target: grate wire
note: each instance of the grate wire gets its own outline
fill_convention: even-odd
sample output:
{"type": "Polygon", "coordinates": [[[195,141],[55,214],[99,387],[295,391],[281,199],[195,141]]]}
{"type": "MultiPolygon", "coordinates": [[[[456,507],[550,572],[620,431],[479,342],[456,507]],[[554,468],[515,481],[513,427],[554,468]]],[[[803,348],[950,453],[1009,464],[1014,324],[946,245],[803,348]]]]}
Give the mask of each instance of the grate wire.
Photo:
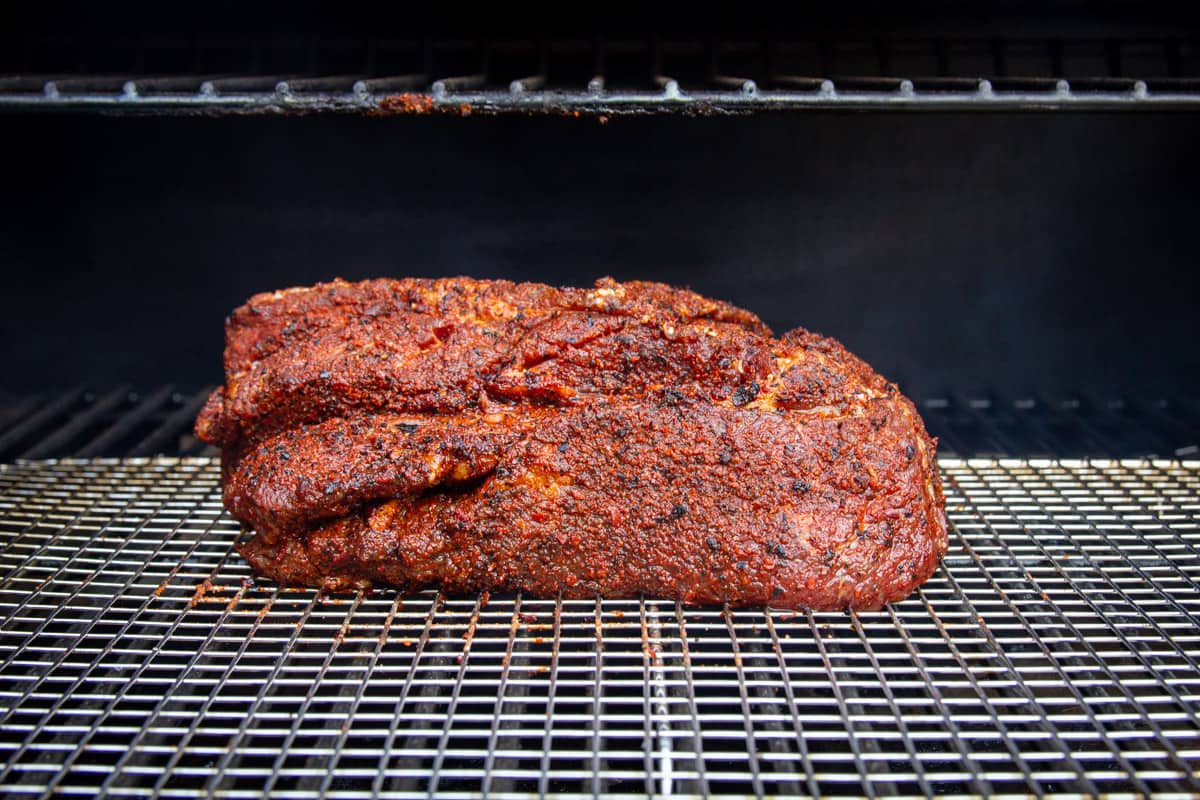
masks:
{"type": "MultiPolygon", "coordinates": [[[[124,539],[108,553],[101,565],[85,575],[52,609],[49,615],[37,622],[30,636],[35,640],[43,636],[59,615],[76,608],[73,604],[105,569],[115,563],[124,549],[167,504],[164,497],[155,505],[148,506],[150,513],[134,527],[132,536],[124,539]]],[[[149,596],[142,601],[137,612],[124,621],[113,636],[108,637],[96,657],[66,688],[54,693],[54,700],[48,716],[53,716],[72,696],[91,679],[95,671],[105,666],[105,662],[115,651],[123,636],[130,631],[137,613],[144,610],[151,602],[149,596]]],[[[8,759],[0,776],[0,786],[6,782],[13,768],[29,750],[35,740],[45,732],[41,720],[20,744],[12,758],[8,759]]],[[[28,696],[35,696],[75,650],[71,648],[53,648],[49,652],[57,652],[50,669],[38,676],[27,692],[28,696]]],[[[96,731],[94,727],[85,731],[79,746],[68,754],[62,770],[51,781],[47,791],[53,791],[96,731]]],[[[46,596],[35,592],[24,597],[0,626],[0,632],[12,621],[22,619],[22,615],[31,608],[42,608],[32,602],[37,598],[46,596]]],[[[122,698],[147,664],[138,665],[132,681],[122,682],[117,694],[101,714],[102,721],[122,698]]],[[[37,569],[32,565],[39,557],[36,549],[21,562],[17,570],[9,572],[5,582],[16,578],[24,568],[37,569]]],[[[60,570],[66,573],[89,552],[86,547],[74,551],[66,559],[60,570]]],[[[5,658],[0,667],[0,675],[20,666],[16,660],[22,651],[18,650],[5,658]]],[[[136,493],[130,493],[129,497],[118,509],[118,514],[125,512],[135,503],[136,493]]],[[[51,547],[74,529],[69,525],[49,540],[51,547]]],[[[0,726],[9,723],[17,709],[10,706],[0,718],[0,726]]],[[[132,574],[135,580],[142,574],[150,560],[134,562],[137,570],[132,574]]],[[[164,537],[162,543],[152,551],[151,556],[157,555],[177,530],[178,526],[164,537]]],[[[82,523],[86,512],[82,511],[72,518],[72,523],[82,523]]],[[[110,605],[101,612],[100,619],[109,611],[115,611],[120,617],[121,611],[110,605]]],[[[201,542],[198,537],[192,546],[192,551],[201,542]]],[[[25,533],[29,534],[33,526],[26,526],[25,533]]],[[[80,640],[76,636],[73,645],[80,640]]]]}
{"type": "Polygon", "coordinates": [[[684,692],[688,708],[691,736],[690,745],[696,756],[695,761],[696,776],[702,796],[710,796],[710,789],[704,767],[703,732],[697,701],[696,681],[693,670],[686,623],[686,618],[682,605],[677,603],[675,609],[675,613],[680,649],[679,659],[684,675],[684,692]]]}
{"type": "MultiPolygon", "coordinates": [[[[456,678],[453,683],[446,716],[453,719],[460,703],[462,692],[471,654],[471,649],[478,626],[483,600],[482,596],[476,600],[466,632],[463,636],[464,642],[461,653],[456,660],[459,664],[456,678]]],[[[452,727],[443,727],[438,743],[430,775],[429,792],[430,796],[436,796],[439,782],[446,759],[452,727]]]]}
{"type": "MultiPolygon", "coordinates": [[[[907,652],[917,670],[921,682],[928,687],[932,702],[945,723],[950,735],[951,744],[964,765],[968,770],[968,779],[973,787],[972,794],[988,797],[995,793],[990,782],[981,775],[980,764],[969,752],[960,729],[944,700],[940,690],[923,663],[923,657],[913,643],[912,638],[893,608],[889,608],[888,612],[898,635],[903,642],[907,652]]],[[[1020,766],[1024,775],[1028,778],[1031,772],[1018,751],[1010,748],[1009,753],[1020,766]]],[[[861,624],[856,615],[855,620],[856,628],[865,641],[866,635],[862,630],[861,624]]],[[[981,699],[986,699],[986,695],[981,695],[981,699]]],[[[911,756],[916,759],[915,753],[911,756]]]]}
{"type": "Polygon", "coordinates": [[[552,751],[552,738],[555,709],[554,699],[557,695],[562,634],[562,601],[560,597],[555,603],[554,610],[551,659],[549,669],[547,709],[544,719],[541,747],[541,754],[537,789],[539,797],[546,798],[549,794],[550,759],[552,751]]]}
{"type": "MultiPolygon", "coordinates": [[[[805,612],[805,617],[821,658],[822,664],[829,679],[829,683],[851,751],[855,768],[864,791],[872,799],[878,796],[876,787],[866,763],[866,758],[863,751],[863,742],[860,742],[844,689],[839,680],[838,672],[833,663],[823,634],[818,628],[812,612],[805,612]]],[[[871,743],[868,738],[865,742],[869,747],[871,743]]]]}
{"type": "MultiPolygon", "coordinates": [[[[181,760],[189,751],[189,747],[199,731],[201,722],[208,718],[209,713],[253,639],[277,595],[273,594],[264,604],[262,613],[256,616],[249,628],[248,635],[239,646],[235,654],[218,679],[214,688],[203,700],[198,711],[191,720],[154,785],[154,791],[161,792],[168,779],[173,775],[181,760]]],[[[164,702],[156,706],[147,721],[138,732],[131,744],[101,787],[102,792],[111,790],[116,777],[121,774],[128,764],[155,729],[163,710],[172,704],[178,691],[187,685],[203,655],[210,648],[217,633],[228,620],[230,611],[244,598],[247,587],[243,586],[233,598],[219,623],[212,626],[203,646],[197,649],[183,670],[179,681],[170,685],[164,695],[164,702]]]]}
{"type": "Polygon", "coordinates": [[[934,793],[931,787],[921,760],[917,753],[902,711],[897,702],[889,683],[889,677],[881,665],[879,658],[872,647],[870,640],[864,629],[860,616],[852,611],[849,615],[855,632],[859,637],[868,660],[879,681],[879,686],[883,693],[888,709],[893,715],[907,756],[915,771],[917,784],[922,794],[930,796],[934,793]]]}
{"type": "Polygon", "coordinates": [[[1185,20],[1136,25],[1126,16],[1104,22],[1089,14],[1085,25],[1053,25],[1053,34],[1030,20],[1005,26],[990,18],[987,32],[916,23],[911,13],[894,38],[879,38],[880,31],[838,24],[820,31],[810,19],[802,32],[775,30],[767,37],[666,34],[529,39],[504,37],[470,42],[417,29],[381,30],[377,18],[359,46],[347,51],[344,32],[331,42],[314,33],[300,38],[235,35],[243,43],[231,49],[230,37],[196,37],[169,68],[162,62],[163,36],[131,66],[128,41],[120,54],[118,73],[96,73],[81,67],[112,43],[68,36],[42,42],[6,59],[0,77],[0,108],[28,110],[85,110],[119,114],[240,114],[353,113],[388,114],[676,114],[707,115],[805,109],[1018,111],[1068,109],[1194,109],[1200,98],[1194,26],[1185,20]],[[197,55],[224,50],[218,73],[199,65],[197,55]]]}
{"type": "MultiPolygon", "coordinates": [[[[796,697],[790,680],[784,680],[782,684],[787,702],[787,706],[794,729],[798,752],[804,772],[804,784],[809,794],[815,797],[821,794],[814,774],[803,723],[796,702],[796,697]]],[[[773,652],[776,656],[776,662],[781,674],[787,675],[787,664],[778,632],[776,628],[774,614],[767,612],[766,617],[766,624],[771,640],[773,652]]]]}
{"type": "MultiPolygon", "coordinates": [[[[401,602],[400,595],[395,595],[384,620],[379,634],[375,639],[375,644],[362,679],[358,682],[347,716],[353,719],[363,702],[366,688],[371,684],[381,657],[383,648],[388,639],[395,617],[400,608],[401,602]]],[[[342,725],[330,759],[333,764],[339,764],[351,731],[348,726],[342,725]]],[[[321,780],[319,796],[327,796],[332,788],[335,773],[331,770],[327,770],[321,780]]],[[[487,793],[486,784],[483,793],[487,793]]]]}
{"type": "Polygon", "coordinates": [[[488,736],[488,744],[483,773],[482,795],[486,797],[491,791],[494,778],[496,752],[499,746],[501,721],[505,709],[506,695],[509,688],[509,679],[514,652],[516,638],[520,625],[521,597],[519,593],[513,600],[513,609],[506,642],[504,655],[501,661],[501,668],[493,711],[492,721],[488,736]]]}
{"type": "MultiPolygon", "coordinates": [[[[231,746],[226,748],[205,786],[206,795],[214,798],[218,787],[222,785],[224,778],[231,768],[237,769],[235,762],[241,749],[250,750],[245,744],[252,741],[250,726],[263,711],[273,689],[283,683],[280,679],[287,660],[296,649],[296,645],[306,624],[310,619],[318,598],[315,594],[305,602],[298,624],[292,625],[292,632],[266,678],[261,682],[247,713],[243,716],[231,746]]],[[[280,759],[292,755],[281,746],[278,750],[278,758],[274,758],[272,768],[261,770],[265,785],[263,794],[270,796],[269,789],[274,786],[279,777],[280,759]]]]}
{"type": "MultiPolygon", "coordinates": [[[[130,691],[139,685],[139,681],[149,667],[150,661],[142,661],[136,668],[130,679],[121,683],[112,699],[101,711],[96,724],[87,731],[77,747],[73,750],[64,763],[62,768],[51,781],[47,791],[53,793],[57,791],[59,782],[69,774],[76,760],[87,751],[88,746],[114,712],[126,699],[130,691]]],[[[213,627],[209,635],[205,640],[205,645],[210,644],[220,625],[213,627]]],[[[56,705],[67,701],[70,696],[70,689],[56,700],[56,705]]],[[[162,774],[169,775],[176,764],[169,762],[162,774]]],[[[136,753],[136,747],[132,746],[123,753],[128,754],[136,753]]],[[[139,737],[150,729],[143,727],[138,732],[139,737]]],[[[224,560],[213,569],[213,575],[217,572],[224,560]]],[[[204,652],[204,646],[197,650],[197,654],[204,652]]],[[[238,600],[236,595],[229,608],[238,600]]],[[[115,775],[120,770],[113,770],[115,775]]]]}
{"type": "MultiPolygon", "coordinates": [[[[1031,708],[1037,725],[1059,752],[1060,757],[1070,765],[1077,783],[1083,786],[1088,795],[1096,796],[1100,793],[1093,778],[1068,746],[1052,721],[1050,712],[1024,678],[1014,659],[1005,654],[1002,644],[992,632],[977,608],[967,595],[963,594],[970,618],[984,636],[992,651],[1003,663],[1007,674],[1011,677],[1010,683],[1031,708]]],[[[957,591],[963,588],[944,566],[940,570],[957,591]]],[[[968,674],[973,674],[973,667],[967,666],[968,674]]],[[[1022,740],[1013,735],[1014,744],[1022,740]]],[[[952,633],[947,639],[953,643],[952,633]]]]}
{"type": "MultiPolygon", "coordinates": [[[[1086,636],[1043,588],[1038,580],[1031,576],[1030,581],[1032,588],[1044,597],[1048,598],[1052,608],[1058,613],[1111,683],[1125,698],[1155,735],[1155,739],[1166,751],[1168,760],[1183,773],[1189,768],[1181,759],[1171,738],[1167,736],[1143,703],[1113,671],[1086,636]]],[[[1078,596],[1098,618],[1104,618],[1107,612],[1100,608],[1086,587],[1080,586],[1073,576],[1064,569],[1060,561],[1053,558],[1037,538],[1031,538],[1032,545],[1043,555],[1059,577],[1076,589],[1078,596]]],[[[1127,637],[1122,624],[1113,624],[1111,630],[1121,643],[1147,671],[1153,672],[1158,667],[1127,637]]],[[[1135,615],[1141,623],[1152,626],[1167,643],[1173,644],[1172,640],[1151,616],[1138,613],[1135,615]]],[[[1137,608],[1128,594],[1114,581],[1106,580],[1109,589],[1133,610],[1137,608]]],[[[1177,702],[1185,707],[1183,699],[1169,681],[1164,681],[1161,686],[1177,702]]],[[[1176,651],[1194,671],[1197,664],[1186,652],[1175,647],[1176,651]]],[[[994,537],[1006,551],[1015,557],[1010,545],[999,537],[994,537]]],[[[1150,577],[1134,562],[1131,564],[1143,579],[1150,577]]],[[[1060,522],[1055,521],[1055,526],[1065,537],[1070,538],[1060,522]]],[[[1081,555],[1094,567],[1095,562],[1085,552],[1081,555]]],[[[1016,518],[1010,507],[1009,515],[1016,518]]],[[[1164,600],[1170,596],[1162,593],[1164,600]]]]}
{"type": "MultiPolygon", "coordinates": [[[[1059,659],[1044,639],[1039,639],[1037,643],[1046,660],[1057,672],[1058,678],[1074,698],[1086,716],[1092,727],[1104,741],[1124,772],[1144,796],[1150,794],[1150,790],[1122,750],[1116,746],[1106,725],[1099,719],[1079,687],[1063,667],[1059,659]]],[[[1030,572],[1025,571],[1024,576],[1031,591],[1041,596],[1048,604],[1050,613],[1077,636],[1080,643],[1094,655],[1094,652],[1069,619],[1057,609],[1030,572]]],[[[1009,595],[989,573],[987,580],[1020,623],[1032,628],[1032,621],[1019,606],[1012,602],[1009,595]]],[[[997,536],[990,523],[984,520],[985,527],[1005,551],[1012,555],[1011,551],[1001,537],[997,536]]],[[[969,542],[964,545],[974,556],[975,550],[969,542]]],[[[1020,562],[1014,557],[1014,563],[1020,562]]]]}
{"type": "Polygon", "coordinates": [[[1200,461],[942,459],[953,545],[938,573],[909,599],[878,612],[843,614],[696,608],[654,600],[576,600],[381,592],[326,595],[256,582],[234,549],[242,530],[221,508],[218,462],[207,458],[136,458],[29,462],[0,466],[0,794],[7,796],[411,797],[788,796],[1193,796],[1200,786],[1200,461]]]}
{"type": "MultiPolygon", "coordinates": [[[[416,671],[410,668],[407,672],[393,710],[384,741],[384,749],[377,766],[371,788],[371,796],[377,796],[381,794],[386,771],[391,762],[395,741],[400,732],[401,713],[405,710],[412,689],[416,671]]],[[[433,630],[434,619],[442,602],[442,595],[438,591],[430,602],[424,618],[424,622],[411,662],[414,667],[420,660],[433,630]]]]}
{"type": "Polygon", "coordinates": [[[738,636],[734,628],[730,610],[727,604],[722,611],[722,617],[729,635],[729,643],[732,653],[732,658],[746,739],[746,757],[751,785],[756,797],[762,798],[764,794],[755,739],[752,714],[747,693],[747,683],[738,636]]]}

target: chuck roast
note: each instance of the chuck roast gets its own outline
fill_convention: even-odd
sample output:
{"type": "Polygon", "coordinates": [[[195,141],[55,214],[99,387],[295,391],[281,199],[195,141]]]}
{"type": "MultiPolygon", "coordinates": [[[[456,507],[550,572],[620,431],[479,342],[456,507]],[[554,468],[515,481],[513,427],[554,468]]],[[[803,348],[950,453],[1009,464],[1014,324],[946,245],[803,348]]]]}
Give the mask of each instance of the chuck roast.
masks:
{"type": "Polygon", "coordinates": [[[934,444],[910,400],[835,341],[797,328],[777,340],[751,312],[660,284],[600,280],[592,290],[458,278],[344,281],[257,295],[226,321],[225,385],[213,393],[195,425],[198,438],[221,447],[225,505],[256,533],[240,550],[257,572],[282,583],[339,589],[388,585],[407,591],[434,585],[450,592],[519,591],[541,596],[628,597],[641,593],[701,604],[868,610],[903,598],[930,576],[947,548],[946,523],[934,444]]]}

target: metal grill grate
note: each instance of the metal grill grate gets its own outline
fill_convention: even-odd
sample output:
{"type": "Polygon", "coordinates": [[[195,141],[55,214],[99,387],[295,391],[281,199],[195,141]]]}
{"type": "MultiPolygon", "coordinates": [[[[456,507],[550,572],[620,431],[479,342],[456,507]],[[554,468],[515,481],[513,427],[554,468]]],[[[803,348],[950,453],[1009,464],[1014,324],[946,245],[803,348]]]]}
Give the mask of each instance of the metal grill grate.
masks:
{"type": "Polygon", "coordinates": [[[99,110],[109,113],[162,114],[229,114],[364,113],[377,115],[507,113],[572,115],[719,114],[782,110],[1194,110],[1200,102],[1200,44],[1190,26],[1166,34],[1161,29],[1093,31],[1081,37],[983,34],[891,38],[874,34],[814,30],[809,19],[804,37],[777,31],[767,38],[663,37],[468,40],[422,36],[411,30],[398,38],[370,36],[323,42],[318,34],[247,41],[235,48],[229,42],[171,37],[154,49],[115,37],[97,41],[91,37],[24,42],[27,59],[7,59],[0,74],[0,110],[99,110]],[[81,69],[80,65],[96,61],[112,66],[81,69]]]}
{"type": "Polygon", "coordinates": [[[1186,794],[1200,789],[1200,462],[942,461],[955,534],[943,569],[912,598],[881,612],[851,615],[682,608],[663,601],[573,601],[366,594],[327,597],[255,583],[232,548],[239,528],[220,508],[218,466],[209,459],[42,462],[0,467],[0,748],[4,755],[0,789],[9,796],[63,794],[270,796],[420,796],[893,794],[1186,794]]]}
{"type": "Polygon", "coordinates": [[[784,88],[762,88],[752,79],[718,76],[713,80],[736,87],[682,86],[676,79],[658,75],[658,88],[606,90],[603,78],[596,77],[584,87],[544,90],[542,74],[511,81],[507,89],[481,88],[483,77],[472,74],[429,81],[425,75],[372,78],[364,76],[285,79],[281,76],[242,76],[216,81],[189,78],[124,76],[116,79],[67,76],[58,78],[0,75],[0,110],[63,110],[172,115],[359,113],[378,115],[445,113],[460,116],[503,113],[607,116],[661,114],[720,115],[772,111],[837,110],[940,111],[1120,110],[1193,111],[1200,103],[1200,81],[1110,79],[1075,82],[1043,78],[1011,80],[874,78],[859,80],[782,76],[773,82],[784,88]]]}
{"type": "Polygon", "coordinates": [[[191,434],[193,424],[211,388],[192,393],[178,392],[172,385],[162,385],[142,394],[122,385],[100,393],[79,389],[58,393],[35,394],[10,398],[0,396],[0,462],[56,457],[145,456],[168,454],[180,456],[210,454],[191,434]]]}

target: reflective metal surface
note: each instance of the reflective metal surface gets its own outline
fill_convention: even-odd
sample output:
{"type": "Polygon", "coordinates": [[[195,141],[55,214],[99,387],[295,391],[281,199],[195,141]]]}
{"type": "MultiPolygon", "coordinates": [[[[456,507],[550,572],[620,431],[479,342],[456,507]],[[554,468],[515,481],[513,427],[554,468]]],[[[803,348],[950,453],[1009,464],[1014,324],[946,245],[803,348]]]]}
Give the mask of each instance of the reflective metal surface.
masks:
{"type": "Polygon", "coordinates": [[[1200,81],[1150,82],[1130,79],[1072,82],[1065,79],[1024,79],[1008,83],[986,79],[873,79],[870,83],[778,75],[767,89],[751,79],[717,77],[713,83],[689,87],[662,75],[655,89],[608,89],[603,78],[593,79],[587,86],[543,88],[546,76],[538,75],[512,81],[507,88],[486,87],[480,75],[456,76],[429,81],[425,76],[363,76],[287,78],[283,76],[242,76],[209,80],[199,77],[0,76],[0,110],[81,110],[143,114],[270,114],[361,113],[384,115],[443,113],[458,115],[503,113],[600,116],[659,114],[721,115],[771,111],[837,110],[943,111],[1184,110],[1200,108],[1200,81]]]}
{"type": "Polygon", "coordinates": [[[242,797],[716,795],[1188,795],[1200,789],[1200,462],[942,460],[953,539],[943,568],[909,600],[877,613],[831,614],[687,608],[662,600],[561,601],[511,597],[444,597],[432,591],[400,599],[391,592],[330,596],[255,583],[234,549],[239,527],[222,511],[216,460],[159,458],[25,463],[0,467],[0,791],[8,796],[53,794],[242,797]]]}

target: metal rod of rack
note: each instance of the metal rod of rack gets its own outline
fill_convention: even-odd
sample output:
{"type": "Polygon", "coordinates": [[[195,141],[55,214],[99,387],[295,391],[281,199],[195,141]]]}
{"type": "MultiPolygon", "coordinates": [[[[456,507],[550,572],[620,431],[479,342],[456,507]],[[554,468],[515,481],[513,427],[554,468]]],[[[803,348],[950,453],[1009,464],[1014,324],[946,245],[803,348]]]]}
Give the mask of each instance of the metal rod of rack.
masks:
{"type": "MultiPolygon", "coordinates": [[[[394,78],[350,75],[334,78],[263,76],[202,81],[192,91],[139,91],[137,79],[116,79],[112,88],[94,81],[46,80],[40,92],[0,90],[0,111],[66,110],[169,114],[289,114],[327,112],[386,114],[436,112],[498,114],[605,115],[675,113],[699,115],[814,110],[935,111],[1055,111],[1186,110],[1200,108],[1200,85],[1180,84],[1153,88],[1145,81],[1131,81],[1125,86],[1080,87],[1063,78],[1044,88],[998,88],[993,80],[979,79],[969,86],[937,84],[927,87],[919,80],[897,80],[894,88],[874,89],[826,78],[776,77],[773,88],[764,88],[750,79],[723,79],[712,85],[689,86],[669,77],[661,77],[655,90],[609,89],[600,75],[581,87],[547,86],[542,75],[515,79],[503,88],[488,88],[485,74],[439,77],[424,85],[406,75],[394,78]],[[417,101],[405,104],[394,102],[399,97],[417,101]]],[[[158,87],[172,86],[171,81],[156,78],[158,87]]],[[[23,86],[10,80],[8,86],[23,86]]]]}

